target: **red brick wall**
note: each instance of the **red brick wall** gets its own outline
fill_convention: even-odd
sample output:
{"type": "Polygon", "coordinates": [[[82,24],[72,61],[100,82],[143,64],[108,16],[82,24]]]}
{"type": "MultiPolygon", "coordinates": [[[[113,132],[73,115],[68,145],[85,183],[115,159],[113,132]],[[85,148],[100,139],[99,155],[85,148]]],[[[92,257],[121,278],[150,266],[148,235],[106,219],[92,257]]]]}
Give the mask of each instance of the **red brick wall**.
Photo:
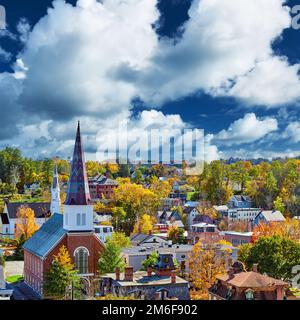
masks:
{"type": "Polygon", "coordinates": [[[41,294],[43,279],[43,261],[37,256],[36,256],[25,250],[24,251],[24,281],[36,291],[40,293],[41,294]]]}
{"type": "Polygon", "coordinates": [[[71,233],[67,235],[67,247],[70,255],[73,260],[74,258],[74,254],[75,250],[79,247],[83,247],[87,248],[89,252],[88,269],[88,273],[93,273],[94,275],[97,271],[97,269],[98,261],[100,256],[100,252],[104,249],[103,248],[101,244],[93,233],[71,233]]]}
{"type": "Polygon", "coordinates": [[[74,252],[77,248],[82,246],[87,248],[89,252],[88,271],[89,273],[94,274],[98,273],[98,262],[100,255],[103,250],[103,245],[97,237],[92,233],[71,233],[64,236],[56,246],[50,251],[45,260],[43,260],[36,256],[25,250],[24,251],[24,272],[25,282],[33,288],[38,292],[42,294],[43,278],[45,273],[50,269],[54,256],[58,254],[59,250],[63,245],[67,247],[70,256],[74,264],[74,252]],[[39,263],[39,269],[32,267],[39,263]]]}

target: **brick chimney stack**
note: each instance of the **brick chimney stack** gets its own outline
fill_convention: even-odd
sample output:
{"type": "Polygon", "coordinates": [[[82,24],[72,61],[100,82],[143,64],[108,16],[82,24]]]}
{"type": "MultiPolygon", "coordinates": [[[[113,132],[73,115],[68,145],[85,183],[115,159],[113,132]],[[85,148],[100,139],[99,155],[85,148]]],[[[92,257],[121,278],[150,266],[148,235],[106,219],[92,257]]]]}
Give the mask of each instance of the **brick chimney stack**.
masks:
{"type": "Polygon", "coordinates": [[[174,269],[171,273],[171,283],[174,283],[172,284],[176,283],[176,272],[174,269]]]}
{"type": "Polygon", "coordinates": [[[129,266],[127,267],[125,267],[125,271],[124,278],[125,281],[133,281],[133,267],[129,266]]]}
{"type": "Polygon", "coordinates": [[[147,269],[147,276],[150,277],[152,276],[152,269],[153,268],[149,267],[147,269]]]}
{"type": "Polygon", "coordinates": [[[117,266],[115,271],[116,275],[116,280],[119,281],[120,281],[120,268],[118,267],[117,266]]]}
{"type": "Polygon", "coordinates": [[[254,264],[253,265],[253,272],[256,272],[257,274],[258,270],[258,264],[256,263],[254,264]]]}

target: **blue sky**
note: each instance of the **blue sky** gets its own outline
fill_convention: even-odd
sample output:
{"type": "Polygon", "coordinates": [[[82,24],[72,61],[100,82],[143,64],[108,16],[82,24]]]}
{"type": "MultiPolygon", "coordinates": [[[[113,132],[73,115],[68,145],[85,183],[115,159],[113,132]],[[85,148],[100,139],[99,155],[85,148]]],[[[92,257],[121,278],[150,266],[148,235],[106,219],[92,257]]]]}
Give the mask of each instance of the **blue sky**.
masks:
{"type": "Polygon", "coordinates": [[[253,158],[263,157],[268,158],[300,155],[300,123],[299,116],[300,80],[299,76],[300,62],[300,31],[290,28],[291,16],[289,9],[300,2],[277,0],[253,0],[243,4],[238,0],[129,0],[119,1],[107,0],[100,3],[94,0],[55,1],[54,6],[52,0],[34,1],[0,0],[7,12],[7,30],[0,32],[0,98],[1,118],[0,147],[11,145],[20,147],[25,155],[33,157],[68,156],[72,147],[77,118],[81,119],[88,157],[93,158],[99,142],[98,137],[109,139],[109,133],[116,125],[117,121],[128,119],[133,137],[150,128],[162,128],[169,130],[192,127],[205,129],[207,160],[232,157],[253,158]]]}

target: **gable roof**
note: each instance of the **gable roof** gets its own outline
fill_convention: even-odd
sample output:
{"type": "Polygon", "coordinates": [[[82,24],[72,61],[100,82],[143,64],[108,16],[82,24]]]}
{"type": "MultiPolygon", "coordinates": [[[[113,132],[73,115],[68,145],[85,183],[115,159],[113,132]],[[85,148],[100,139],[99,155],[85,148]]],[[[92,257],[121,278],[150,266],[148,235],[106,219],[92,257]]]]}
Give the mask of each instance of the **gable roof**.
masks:
{"type": "Polygon", "coordinates": [[[237,287],[242,288],[248,287],[253,289],[258,288],[273,286],[288,286],[288,283],[280,280],[275,279],[266,275],[263,275],[257,272],[249,271],[251,272],[242,272],[235,274],[234,274],[232,278],[228,274],[217,277],[219,279],[226,282],[229,285],[237,287]]]}
{"type": "Polygon", "coordinates": [[[281,212],[279,211],[274,211],[268,210],[266,211],[262,211],[258,214],[257,218],[260,214],[261,215],[265,218],[265,220],[269,222],[274,221],[285,221],[285,219],[281,212]]]}
{"type": "Polygon", "coordinates": [[[50,202],[38,203],[17,202],[16,202],[10,202],[6,203],[8,213],[8,217],[12,219],[16,219],[17,217],[17,213],[19,209],[21,206],[25,206],[33,210],[35,214],[35,218],[43,218],[47,217],[50,212],[50,202]]]}
{"type": "Polygon", "coordinates": [[[38,256],[43,259],[58,241],[63,238],[63,237],[67,232],[67,230],[63,229],[63,215],[61,214],[55,213],[49,220],[45,222],[39,230],[30,238],[24,243],[23,248],[33,254],[38,256]]]}

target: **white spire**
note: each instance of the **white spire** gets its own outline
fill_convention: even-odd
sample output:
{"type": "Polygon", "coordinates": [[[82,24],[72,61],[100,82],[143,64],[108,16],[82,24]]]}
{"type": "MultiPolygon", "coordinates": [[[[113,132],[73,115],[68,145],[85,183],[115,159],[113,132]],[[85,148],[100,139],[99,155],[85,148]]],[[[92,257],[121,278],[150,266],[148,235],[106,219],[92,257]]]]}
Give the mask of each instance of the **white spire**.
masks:
{"type": "Polygon", "coordinates": [[[51,214],[57,213],[61,213],[61,209],[60,194],[59,180],[56,163],[54,164],[54,168],[53,179],[51,189],[51,206],[50,208],[51,214]]]}

